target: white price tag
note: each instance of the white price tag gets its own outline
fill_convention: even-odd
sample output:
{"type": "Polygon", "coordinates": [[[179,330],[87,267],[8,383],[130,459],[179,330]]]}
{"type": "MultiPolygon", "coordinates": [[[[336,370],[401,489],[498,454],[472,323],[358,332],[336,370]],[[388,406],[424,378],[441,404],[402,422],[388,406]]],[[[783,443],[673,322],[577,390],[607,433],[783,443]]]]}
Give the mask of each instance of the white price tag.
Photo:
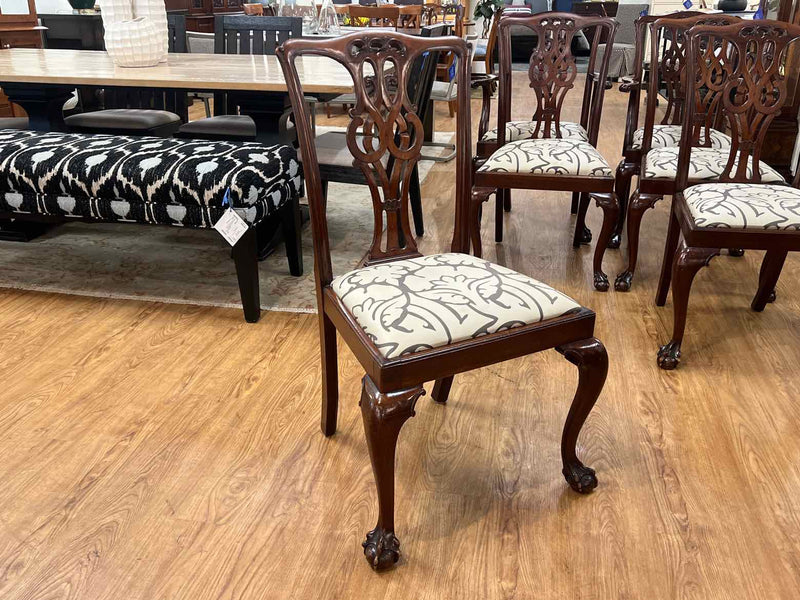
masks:
{"type": "Polygon", "coordinates": [[[247,231],[249,226],[245,220],[236,213],[232,208],[228,208],[220,219],[213,226],[225,239],[233,247],[238,241],[247,231]]]}

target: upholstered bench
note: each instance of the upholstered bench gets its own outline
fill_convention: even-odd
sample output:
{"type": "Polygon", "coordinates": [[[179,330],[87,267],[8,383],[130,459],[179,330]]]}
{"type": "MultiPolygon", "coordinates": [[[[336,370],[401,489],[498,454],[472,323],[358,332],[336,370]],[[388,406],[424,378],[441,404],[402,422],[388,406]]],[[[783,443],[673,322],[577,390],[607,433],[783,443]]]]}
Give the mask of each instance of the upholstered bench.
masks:
{"type": "Polygon", "coordinates": [[[211,228],[227,209],[224,205],[227,189],[229,203],[248,224],[248,229],[232,248],[246,321],[255,322],[259,319],[258,255],[260,247],[269,241],[264,232],[274,230],[276,218],[281,223],[291,274],[300,276],[302,271],[298,199],[302,190],[302,171],[294,148],[280,145],[273,146],[244,142],[205,141],[65,133],[48,133],[8,129],[0,131],[0,218],[57,221],[76,219],[91,221],[141,223],[198,228],[211,228]]]}

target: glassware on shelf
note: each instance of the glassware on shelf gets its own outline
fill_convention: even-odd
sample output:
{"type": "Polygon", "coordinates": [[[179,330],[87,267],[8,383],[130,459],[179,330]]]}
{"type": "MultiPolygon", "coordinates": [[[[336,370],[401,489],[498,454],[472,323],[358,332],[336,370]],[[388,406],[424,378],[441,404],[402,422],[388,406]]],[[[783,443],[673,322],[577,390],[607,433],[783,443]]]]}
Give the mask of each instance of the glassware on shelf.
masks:
{"type": "Polygon", "coordinates": [[[332,0],[323,0],[322,4],[319,10],[318,24],[316,32],[319,34],[328,35],[339,35],[340,33],[339,20],[332,0]]]}

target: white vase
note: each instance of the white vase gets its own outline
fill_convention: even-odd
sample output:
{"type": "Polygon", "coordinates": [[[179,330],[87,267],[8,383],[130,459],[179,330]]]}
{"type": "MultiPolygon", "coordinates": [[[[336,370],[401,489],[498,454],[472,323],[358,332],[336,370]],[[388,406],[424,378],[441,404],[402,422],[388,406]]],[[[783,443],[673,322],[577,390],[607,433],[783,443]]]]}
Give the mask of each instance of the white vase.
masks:
{"type": "Polygon", "coordinates": [[[131,0],[99,0],[103,25],[106,30],[113,23],[125,20],[130,20],[134,18],[133,7],[131,0]]]}
{"type": "Polygon", "coordinates": [[[163,54],[161,60],[166,61],[168,50],[168,27],[166,9],[164,0],[133,0],[133,11],[136,17],[148,17],[158,30],[162,38],[162,42],[163,54]]]}
{"type": "Polygon", "coordinates": [[[109,24],[105,29],[105,38],[106,50],[116,65],[123,67],[144,67],[157,65],[163,56],[163,43],[160,30],[148,17],[137,17],[136,19],[120,21],[109,24]]]}

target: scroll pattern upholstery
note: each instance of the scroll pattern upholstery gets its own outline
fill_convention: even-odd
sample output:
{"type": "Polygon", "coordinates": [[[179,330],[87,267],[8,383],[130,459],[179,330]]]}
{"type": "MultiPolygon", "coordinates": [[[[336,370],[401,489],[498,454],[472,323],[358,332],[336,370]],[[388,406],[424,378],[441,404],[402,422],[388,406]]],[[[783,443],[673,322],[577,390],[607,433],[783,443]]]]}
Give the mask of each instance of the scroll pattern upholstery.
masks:
{"type": "Polygon", "coordinates": [[[611,168],[601,154],[590,143],[577,140],[549,138],[547,139],[523,140],[509,143],[496,150],[479,169],[480,172],[526,173],[544,175],[558,175],[608,177],[612,176],[611,168]]]}
{"type": "MultiPolygon", "coordinates": [[[[682,125],[654,125],[653,130],[653,136],[651,142],[651,149],[679,147],[681,138],[682,125]]],[[[731,148],[732,140],[728,135],[714,129],[710,129],[710,148],[727,150],[731,148]]],[[[631,144],[632,149],[642,149],[644,134],[644,128],[640,128],[634,131],[631,144]]],[[[704,146],[706,144],[705,135],[705,128],[700,129],[700,139],[699,144],[704,146]]]]}
{"type": "Polygon", "coordinates": [[[366,267],[335,278],[330,286],[385,358],[393,358],[557,317],[580,307],[576,302],[560,292],[527,276],[470,255],[449,253],[402,260],[366,267]]]}
{"type": "Polygon", "coordinates": [[[684,191],[684,198],[695,223],[699,227],[746,229],[800,230],[800,190],[792,187],[779,185],[737,183],[713,183],[693,186],[684,191]]]}
{"type": "MultiPolygon", "coordinates": [[[[689,166],[688,179],[694,181],[705,181],[718,179],[724,171],[729,157],[729,151],[725,149],[704,148],[692,147],[689,166]]],[[[674,147],[652,150],[645,156],[643,171],[645,177],[655,179],[676,179],[679,149],[674,147]]],[[[766,183],[785,182],[784,178],[774,169],[763,162],[759,162],[762,181],[766,183]]],[[[748,177],[752,177],[752,163],[748,161],[747,169],[748,177]]]]}
{"type": "MultiPolygon", "coordinates": [[[[531,139],[536,135],[537,121],[509,121],[506,125],[506,142],[511,142],[526,139],[531,139]]],[[[574,139],[588,142],[588,134],[584,128],[578,123],[570,122],[560,122],[560,137],[566,139],[574,139]]],[[[480,141],[488,142],[497,141],[498,137],[497,132],[497,127],[486,132],[480,141]]],[[[555,124],[551,123],[550,135],[556,138],[555,128],[555,124]]]]}
{"type": "Polygon", "coordinates": [[[90,135],[9,130],[0,130],[0,211],[107,220],[203,227],[210,227],[223,213],[222,202],[226,189],[230,188],[230,201],[250,223],[255,223],[302,192],[302,171],[294,149],[283,145],[270,146],[254,143],[215,142],[157,138],[90,135]]]}

